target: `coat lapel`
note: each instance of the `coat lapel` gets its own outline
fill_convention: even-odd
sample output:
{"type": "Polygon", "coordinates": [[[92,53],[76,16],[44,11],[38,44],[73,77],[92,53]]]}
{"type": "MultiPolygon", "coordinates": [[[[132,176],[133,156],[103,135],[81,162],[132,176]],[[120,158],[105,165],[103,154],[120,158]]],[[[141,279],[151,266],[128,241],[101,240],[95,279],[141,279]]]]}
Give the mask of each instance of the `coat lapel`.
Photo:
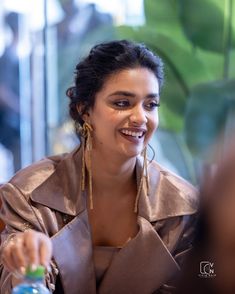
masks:
{"type": "Polygon", "coordinates": [[[110,293],[115,294],[128,294],[132,293],[139,294],[148,294],[152,293],[157,289],[165,282],[171,278],[171,276],[179,271],[178,266],[159,236],[148,221],[140,216],[138,221],[140,229],[136,237],[127,243],[127,245],[120,250],[115,256],[100,286],[99,291],[100,294],[106,294],[110,293]]]}
{"type": "Polygon", "coordinates": [[[65,294],[91,294],[96,293],[96,289],[94,268],[92,258],[92,245],[90,231],[88,224],[88,219],[86,210],[77,216],[56,234],[52,237],[53,247],[53,256],[57,265],[58,266],[65,294]]]}

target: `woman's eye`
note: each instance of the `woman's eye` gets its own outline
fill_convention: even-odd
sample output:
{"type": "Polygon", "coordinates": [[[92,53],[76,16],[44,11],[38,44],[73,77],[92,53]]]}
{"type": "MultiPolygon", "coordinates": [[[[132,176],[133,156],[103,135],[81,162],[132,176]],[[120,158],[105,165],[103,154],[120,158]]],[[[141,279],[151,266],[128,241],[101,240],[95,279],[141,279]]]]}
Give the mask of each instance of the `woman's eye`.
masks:
{"type": "Polygon", "coordinates": [[[129,107],[130,105],[129,101],[125,100],[120,100],[122,101],[118,101],[114,102],[114,105],[118,107],[129,107]]]}
{"type": "Polygon", "coordinates": [[[155,109],[155,108],[160,106],[160,103],[153,101],[151,102],[150,102],[147,104],[146,105],[147,108],[151,110],[155,109]]]}

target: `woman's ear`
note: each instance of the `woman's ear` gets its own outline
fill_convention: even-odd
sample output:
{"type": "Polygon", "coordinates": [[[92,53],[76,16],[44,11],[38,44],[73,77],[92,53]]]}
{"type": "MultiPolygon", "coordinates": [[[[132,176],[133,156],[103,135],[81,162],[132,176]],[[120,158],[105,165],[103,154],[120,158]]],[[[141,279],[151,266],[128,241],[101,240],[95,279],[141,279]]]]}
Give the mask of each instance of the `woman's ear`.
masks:
{"type": "Polygon", "coordinates": [[[82,117],[82,118],[84,122],[88,122],[89,120],[89,113],[87,112],[83,114],[82,117]]]}
{"type": "Polygon", "coordinates": [[[77,111],[79,115],[82,115],[84,108],[85,107],[81,104],[77,104],[76,107],[77,111]]]}
{"type": "Polygon", "coordinates": [[[76,108],[78,112],[79,116],[80,115],[84,122],[90,121],[89,120],[89,111],[84,112],[84,107],[85,109],[84,105],[78,104],[77,104],[76,108]]]}

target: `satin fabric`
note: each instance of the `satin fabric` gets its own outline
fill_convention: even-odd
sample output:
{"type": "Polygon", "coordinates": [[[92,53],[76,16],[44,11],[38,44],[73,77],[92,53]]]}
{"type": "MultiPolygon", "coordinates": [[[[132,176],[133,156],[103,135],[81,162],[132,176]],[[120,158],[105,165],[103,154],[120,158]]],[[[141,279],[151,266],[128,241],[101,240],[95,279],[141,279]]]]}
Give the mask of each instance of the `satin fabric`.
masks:
{"type": "MultiPolygon", "coordinates": [[[[148,168],[150,183],[149,196],[145,186],[143,187],[138,204],[138,218],[139,230],[138,234],[116,253],[97,290],[93,258],[91,234],[86,206],[86,193],[81,191],[81,175],[82,153],[81,148],[77,147],[72,153],[46,158],[18,172],[9,182],[0,188],[0,193],[2,201],[1,216],[7,226],[1,235],[2,247],[13,236],[15,232],[24,231],[30,228],[44,233],[51,237],[53,244],[52,272],[47,275],[47,285],[52,291],[59,273],[65,294],[130,294],[171,293],[171,281],[180,269],[184,256],[192,246],[193,228],[198,203],[196,190],[188,182],[164,169],[155,162],[149,163],[148,168]]],[[[11,293],[11,275],[0,263],[0,285],[1,293],[11,293]]],[[[136,163],[137,188],[140,182],[143,164],[142,159],[138,157],[136,163]]]]}

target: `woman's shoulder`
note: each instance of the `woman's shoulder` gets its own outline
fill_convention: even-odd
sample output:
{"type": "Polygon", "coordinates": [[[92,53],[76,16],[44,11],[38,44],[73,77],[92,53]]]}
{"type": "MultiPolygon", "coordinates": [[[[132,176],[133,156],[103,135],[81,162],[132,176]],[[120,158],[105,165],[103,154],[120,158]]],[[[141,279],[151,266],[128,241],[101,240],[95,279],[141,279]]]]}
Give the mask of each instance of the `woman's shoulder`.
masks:
{"type": "Polygon", "coordinates": [[[24,193],[29,193],[44,182],[49,177],[53,174],[56,169],[56,168],[61,161],[68,155],[66,154],[61,154],[59,155],[58,155],[46,157],[20,170],[11,178],[7,184],[8,184],[12,185],[16,187],[24,193]]]}

